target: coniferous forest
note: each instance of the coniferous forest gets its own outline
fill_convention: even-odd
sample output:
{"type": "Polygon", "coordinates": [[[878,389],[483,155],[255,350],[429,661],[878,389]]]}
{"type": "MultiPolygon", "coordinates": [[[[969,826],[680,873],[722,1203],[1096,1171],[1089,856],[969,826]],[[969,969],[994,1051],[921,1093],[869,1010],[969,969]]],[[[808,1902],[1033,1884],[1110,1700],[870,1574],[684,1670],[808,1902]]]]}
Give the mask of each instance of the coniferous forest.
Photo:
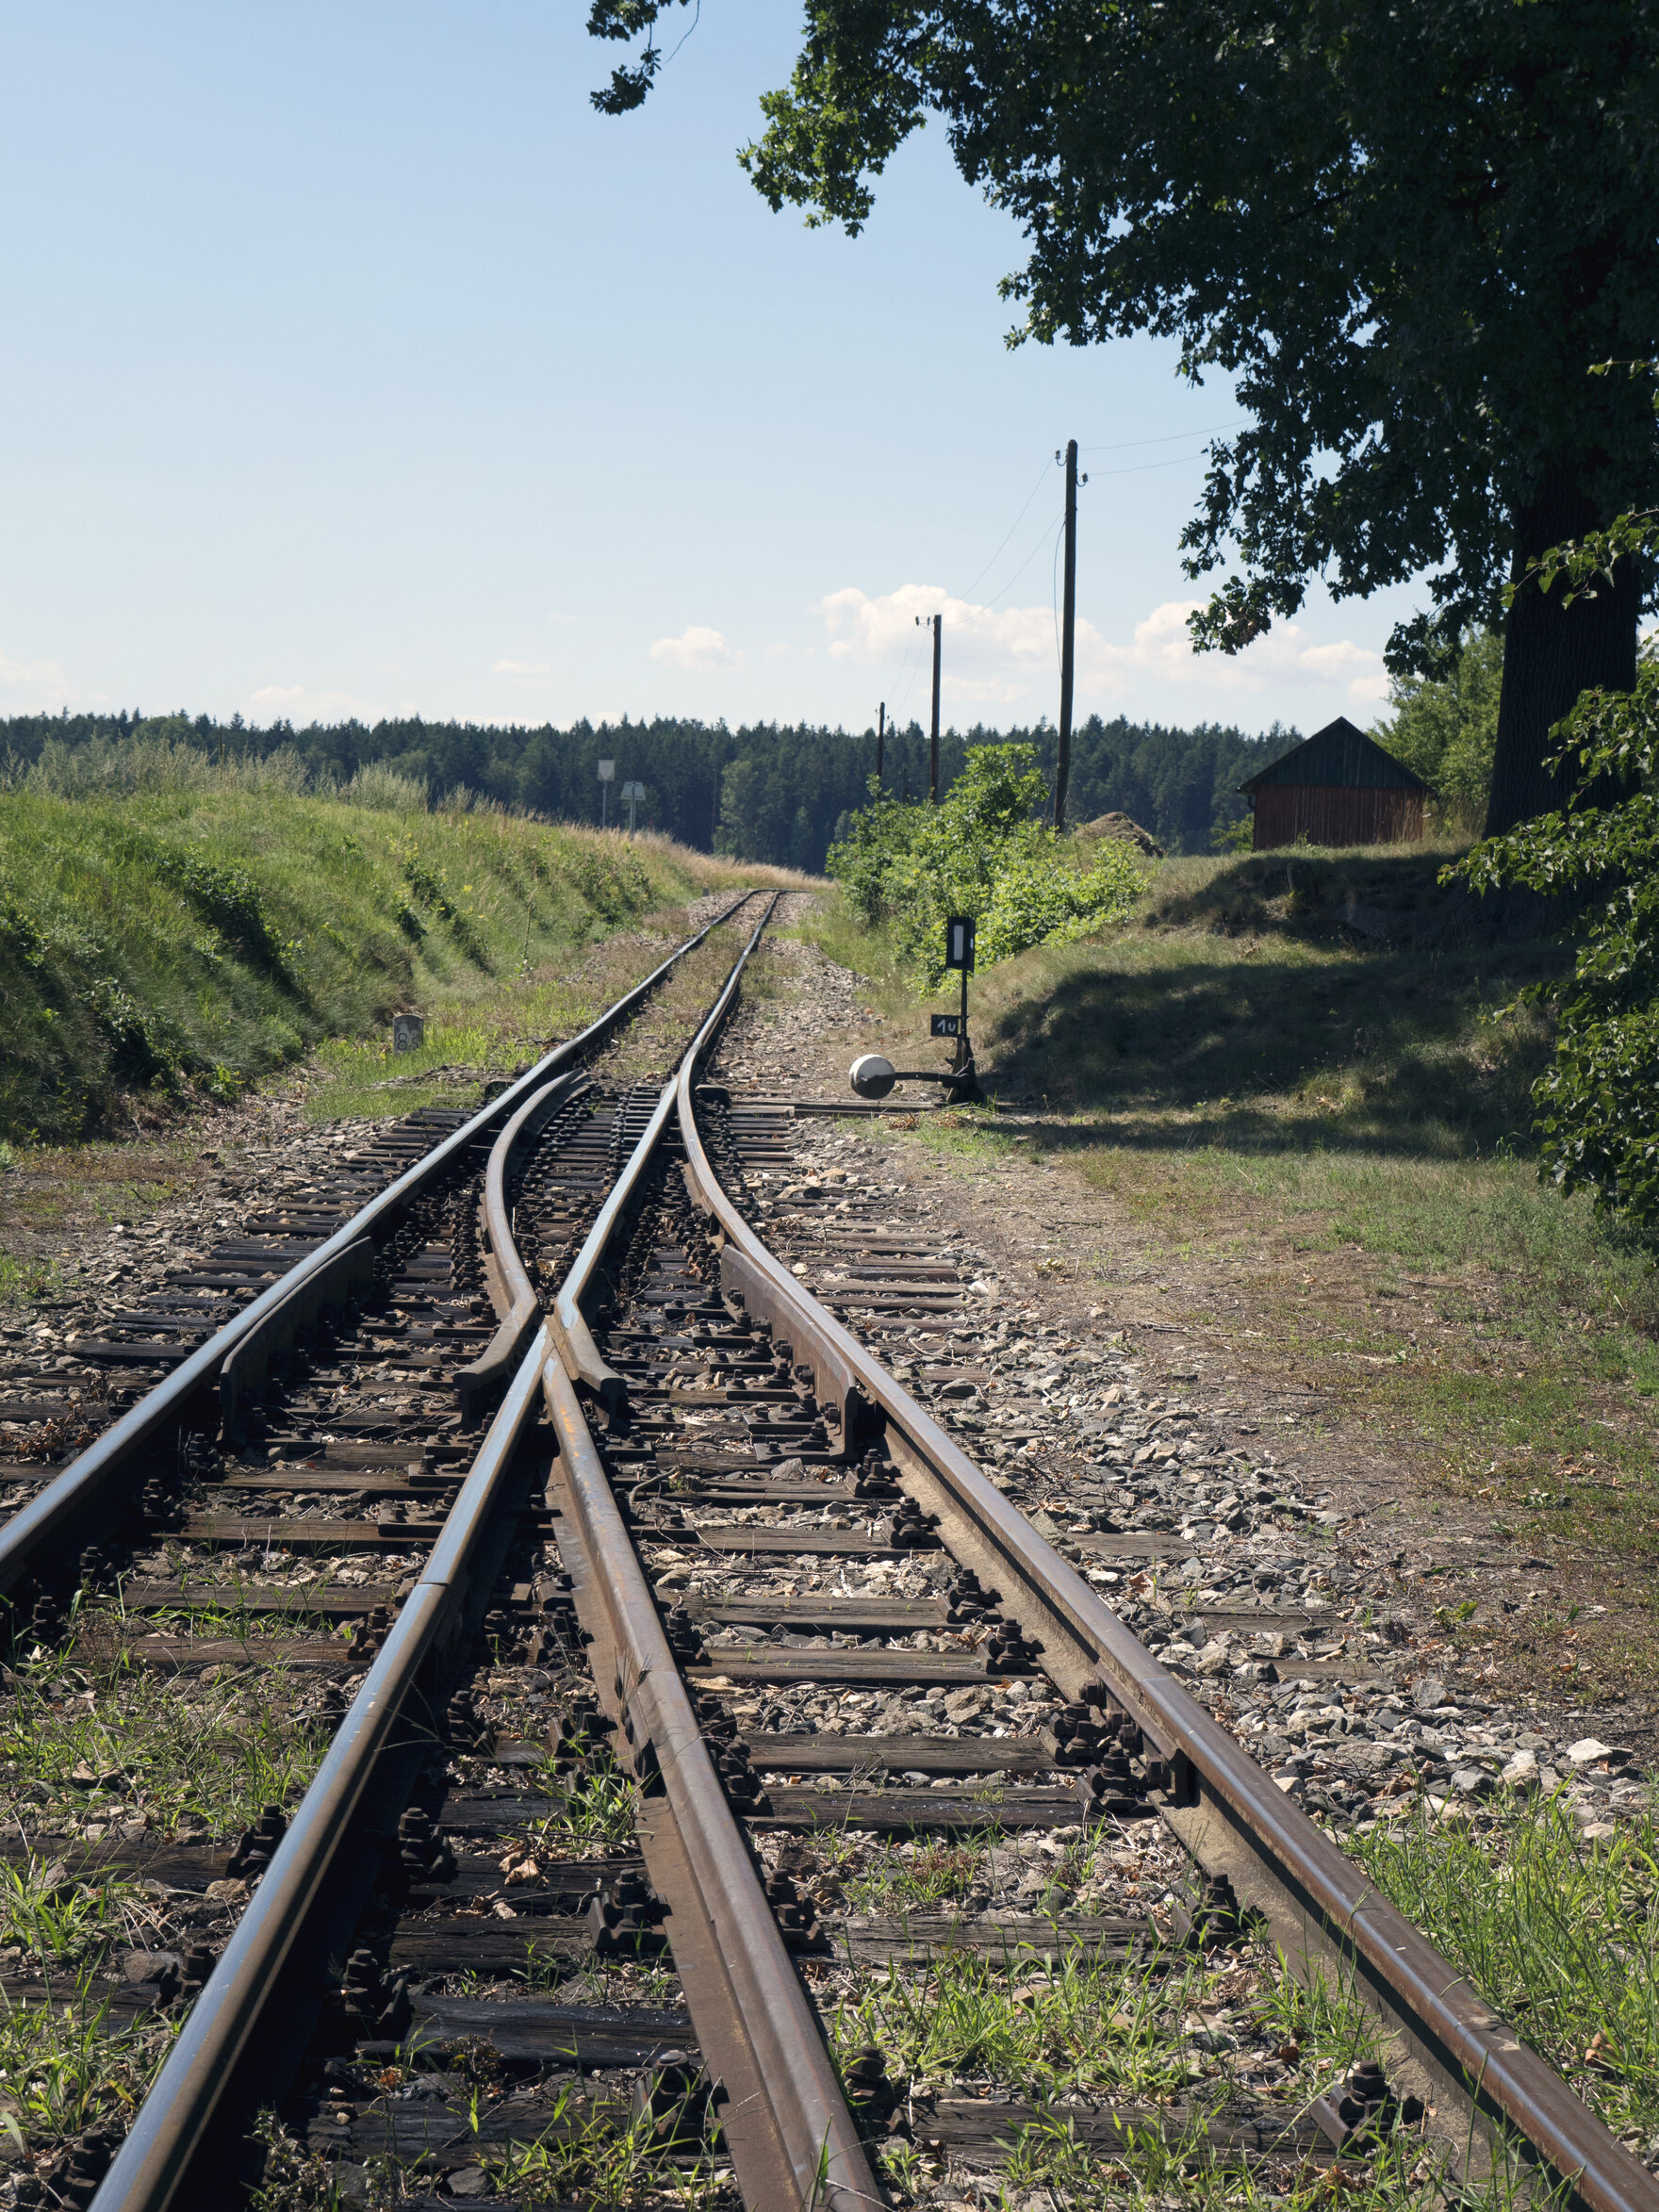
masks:
{"type": "MultiPolygon", "coordinates": [[[[637,822],[692,846],[816,872],[866,795],[877,755],[876,732],[767,724],[735,729],[684,719],[530,727],[407,720],[260,727],[181,714],[145,716],[125,712],[112,715],[32,715],[0,720],[0,757],[15,775],[64,752],[85,756],[139,743],[186,743],[230,761],[290,751],[318,778],[344,781],[370,765],[422,779],[435,798],[459,788],[515,808],[583,824],[600,820],[600,759],[616,762],[608,806],[614,823],[624,780],[646,786],[637,822]]],[[[1129,813],[1173,852],[1203,852],[1246,811],[1236,786],[1299,739],[1298,731],[1278,727],[1260,738],[1215,723],[1182,729],[1092,717],[1074,731],[1068,819],[1079,823],[1114,809],[1129,813]]],[[[1052,776],[1057,732],[1043,722],[1031,729],[949,730],[941,739],[941,795],[961,772],[969,744],[1029,743],[1052,776]]],[[[928,787],[927,732],[914,722],[886,735],[883,782],[894,796],[920,797],[928,787]]]]}

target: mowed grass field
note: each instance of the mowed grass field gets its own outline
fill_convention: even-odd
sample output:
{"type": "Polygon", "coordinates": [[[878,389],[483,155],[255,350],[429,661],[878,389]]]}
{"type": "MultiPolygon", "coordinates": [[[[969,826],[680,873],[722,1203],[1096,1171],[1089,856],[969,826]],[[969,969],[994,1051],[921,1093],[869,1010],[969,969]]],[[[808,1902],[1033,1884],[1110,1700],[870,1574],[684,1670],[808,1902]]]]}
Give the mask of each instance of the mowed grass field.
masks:
{"type": "MultiPolygon", "coordinates": [[[[1462,1499],[1495,1532],[1638,1566],[1659,1554],[1659,1488],[1652,1477],[1659,1290],[1648,1245],[1537,1178],[1530,1089],[1552,1048],[1548,1007],[1516,1002],[1522,988],[1569,974],[1572,948],[1529,909],[1496,910],[1437,883],[1451,847],[1174,860],[1150,865],[1142,908],[1123,929],[1061,949],[1039,949],[980,974],[973,983],[975,1042],[1000,1111],[924,1120],[912,1138],[976,1168],[1017,1151],[1067,1168],[1113,1204],[1114,1250],[1076,1259],[1079,1278],[1156,1280],[1170,1318],[1222,1332],[1241,1365],[1253,1357],[1305,1385],[1325,1409],[1323,1426],[1366,1434],[1380,1453],[1404,1445],[1416,1479],[1462,1499]]],[[[837,903],[813,929],[828,952],[861,969],[885,1011],[920,1016],[880,935],[860,932],[837,903]]],[[[1594,1663],[1653,1672],[1652,1652],[1603,1650],[1594,1663]]],[[[1588,1624],[1564,1645],[1564,1667],[1597,1645],[1588,1624]]]]}

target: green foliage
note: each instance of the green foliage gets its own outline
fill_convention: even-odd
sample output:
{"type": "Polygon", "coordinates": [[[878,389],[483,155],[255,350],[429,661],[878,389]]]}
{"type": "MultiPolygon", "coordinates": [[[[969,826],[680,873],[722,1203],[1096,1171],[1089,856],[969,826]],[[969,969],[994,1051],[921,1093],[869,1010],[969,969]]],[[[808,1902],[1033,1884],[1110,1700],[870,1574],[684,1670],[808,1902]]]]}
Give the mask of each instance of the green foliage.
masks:
{"type": "Polygon", "coordinates": [[[1341,7],[1175,0],[1152,8],[1085,8],[1004,0],[812,0],[792,84],[762,100],[767,129],[742,158],[765,199],[857,232],[870,212],[873,179],[929,113],[943,118],[961,173],[1026,230],[1027,259],[1004,290],[1024,307],[1018,337],[1089,343],[1145,329],[1179,339],[1188,376],[1224,371],[1251,427],[1216,446],[1201,508],[1184,535],[1191,573],[1213,570],[1236,544],[1243,565],[1194,623],[1202,641],[1235,649],[1301,606],[1309,576],[1325,573],[1339,595],[1369,592],[1444,562],[1429,586],[1438,614],[1395,632],[1401,666],[1446,630],[1496,620],[1512,553],[1548,545],[1550,501],[1583,502],[1592,522],[1659,487],[1659,463],[1644,401],[1615,378],[1586,383],[1585,363],[1640,351],[1659,311],[1651,210],[1659,171],[1659,119],[1646,93],[1659,53],[1659,24],[1645,8],[1520,8],[1501,0],[1401,10],[1388,0],[1345,0],[1341,7]]]}
{"type": "Polygon", "coordinates": [[[1578,778],[1570,803],[1475,847],[1458,870],[1478,892],[1510,885],[1583,905],[1577,920],[1579,944],[1572,983],[1563,990],[1554,1060],[1535,1086],[1541,1170],[1564,1190],[1589,1189],[1600,1211],[1618,1211],[1647,1232],[1659,1227],[1659,796],[1653,779],[1659,761],[1659,660],[1648,653],[1630,694],[1587,691],[1560,731],[1565,741],[1558,758],[1578,778]]]}
{"type": "Polygon", "coordinates": [[[1038,944],[1059,945],[1073,942],[1126,918],[1144,887],[1144,872],[1132,848],[1121,840],[1103,840],[1092,867],[1086,871],[1066,868],[1052,851],[1020,852],[999,874],[977,937],[978,959],[987,966],[1038,944]]]}
{"type": "MultiPolygon", "coordinates": [[[[863,797],[876,755],[876,732],[771,725],[729,729],[682,718],[527,729],[408,720],[259,729],[179,716],[139,721],[123,716],[19,716],[0,721],[0,788],[39,797],[156,800],[163,795],[320,799],[419,823],[430,814],[429,791],[449,792],[439,816],[498,804],[567,822],[599,823],[598,757],[610,756],[650,791],[639,822],[696,849],[818,872],[863,797]]],[[[1217,826],[1247,817],[1237,785],[1297,742],[1298,732],[1275,726],[1258,738],[1215,723],[1183,729],[1091,716],[1074,730],[1069,814],[1075,824],[1112,810],[1129,813],[1172,852],[1205,851],[1217,826]]],[[[1052,777],[1057,733],[1047,726],[941,733],[941,792],[954,784],[970,744],[1028,743],[1052,777]]],[[[612,923],[637,911],[624,846],[595,855],[582,894],[612,923]]],[[[890,793],[918,795],[927,788],[928,738],[916,723],[887,730],[884,780],[890,793]]],[[[419,944],[436,909],[406,895],[397,926],[419,944]]],[[[363,859],[362,841],[341,840],[341,857],[363,859]]]]}
{"type": "MultiPolygon", "coordinates": [[[[707,865],[662,845],[510,817],[495,807],[430,811],[419,783],[402,781],[403,809],[390,805],[394,778],[368,777],[369,803],[356,803],[357,778],[317,796],[247,761],[222,774],[182,743],[164,748],[142,740],[83,751],[97,773],[76,795],[58,795],[69,776],[62,758],[48,777],[18,776],[0,794],[0,1138],[69,1139],[124,1120],[131,1093],[221,1099],[325,1041],[383,1032],[396,1006],[425,1003],[434,1013],[475,998],[488,975],[526,972],[703,885],[707,865]]],[[[526,991],[527,1017],[547,1010],[526,991]]]]}
{"type": "Polygon", "coordinates": [[[1442,826],[1463,834],[1474,834],[1485,816],[1491,783],[1503,670],[1503,642],[1496,632],[1483,630],[1462,645],[1447,674],[1438,678],[1395,677],[1389,689],[1394,719],[1372,726],[1372,736],[1430,785],[1442,826]]]}
{"type": "Polygon", "coordinates": [[[1595,1843],[1583,1841],[1571,1807],[1561,1797],[1512,1802],[1497,1813],[1494,1832],[1480,1837],[1423,1818],[1352,1840],[1346,1847],[1470,1984],[1618,2134],[1638,2129],[1645,2140],[1659,2124],[1659,1839],[1651,1808],[1620,1821],[1618,1835],[1595,1843]]]}
{"type": "Polygon", "coordinates": [[[964,771],[939,806],[900,804],[884,795],[871,778],[870,804],[854,818],[846,840],[830,849],[829,866],[867,927],[889,923],[904,960],[925,991],[936,988],[944,975],[944,932],[946,916],[964,913],[979,919],[978,963],[986,967],[1041,942],[1066,943],[1125,917],[1143,885],[1142,869],[1125,844],[1106,840],[1088,869],[1078,866],[1054,834],[1031,817],[1046,799],[1047,781],[1029,745],[969,746],[964,771]]]}

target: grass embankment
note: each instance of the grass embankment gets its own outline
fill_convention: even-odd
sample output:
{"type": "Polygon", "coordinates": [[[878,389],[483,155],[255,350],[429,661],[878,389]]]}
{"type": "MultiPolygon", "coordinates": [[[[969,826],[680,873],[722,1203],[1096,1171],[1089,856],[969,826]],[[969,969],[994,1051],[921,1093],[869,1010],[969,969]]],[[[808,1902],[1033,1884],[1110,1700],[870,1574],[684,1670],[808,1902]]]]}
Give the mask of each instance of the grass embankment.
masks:
{"type": "MultiPolygon", "coordinates": [[[[710,859],[647,834],[635,839],[453,806],[429,811],[419,787],[386,777],[318,796],[236,768],[201,771],[193,786],[66,795],[26,787],[0,792],[0,1139],[63,1141],[130,1122],[142,1101],[232,1096],[245,1084],[316,1048],[334,1081],[312,1101],[320,1112],[400,1111],[512,1064],[590,1011],[609,976],[573,975],[586,948],[705,892],[753,882],[805,882],[784,872],[710,859]],[[424,1053],[387,1064],[386,1033],[394,1009],[431,1016],[424,1053]]],[[[663,934],[680,936],[683,915],[662,916],[663,934]]]]}
{"type": "MultiPolygon", "coordinates": [[[[954,1115],[925,1122],[916,1137],[977,1166],[1019,1154],[1068,1164],[1111,1202],[1123,1235],[1064,1263],[1080,1280],[1162,1296],[1164,1320],[1209,1333],[1235,1385],[1253,1369],[1312,1393],[1301,1429],[1366,1438],[1380,1455],[1402,1450],[1414,1484],[1459,1495],[1494,1536],[1572,1546],[1622,1567],[1659,1555],[1659,1497],[1651,1474],[1659,1294],[1650,1252],[1590,1208],[1537,1182],[1529,1089],[1552,1049],[1547,1014],[1513,1005],[1519,987],[1569,972],[1568,947],[1436,884],[1447,852],[1386,850],[1164,861],[1153,870],[1139,912],[1121,931],[997,965],[974,980],[975,1038],[994,1092],[1025,1108],[1017,1127],[993,1115],[954,1115]]],[[[1564,1611],[1545,1636],[1569,1690],[1594,1696],[1599,1677],[1653,1673],[1651,1643],[1614,1640],[1564,1611]]],[[[832,909],[814,931],[827,951],[866,974],[883,1011],[913,1032],[918,1017],[886,943],[832,909]]],[[[1519,1631],[1471,1616],[1454,1637],[1503,1656],[1519,1631]]]]}

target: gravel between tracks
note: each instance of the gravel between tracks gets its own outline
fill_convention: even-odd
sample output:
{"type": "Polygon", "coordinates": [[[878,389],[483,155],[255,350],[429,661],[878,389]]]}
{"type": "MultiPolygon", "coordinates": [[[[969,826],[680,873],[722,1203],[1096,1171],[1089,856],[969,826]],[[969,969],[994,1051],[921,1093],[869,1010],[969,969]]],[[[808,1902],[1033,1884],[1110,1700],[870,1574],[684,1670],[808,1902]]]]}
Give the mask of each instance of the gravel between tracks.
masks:
{"type": "MultiPolygon", "coordinates": [[[[1550,1564],[1427,1520],[1375,1474],[1343,1475],[1341,1435],[1312,1438],[1216,1376],[1208,1352],[1053,1273],[1056,1247],[1071,1257],[1110,1237],[1110,1211],[1060,1168],[960,1166],[913,1140],[899,1122],[874,1118],[800,1122],[795,1179],[880,1188],[884,1220],[946,1239],[967,1290],[961,1319],[853,1323],[1038,1523],[1088,1559],[1089,1535],[1132,1527],[1182,1537],[1179,1552],[1134,1574],[1096,1565],[1092,1576],[1147,1641],[1295,1795],[1342,1827],[1400,1816],[1421,1790],[1435,1809],[1478,1821],[1496,1793],[1558,1784],[1589,1835],[1648,1804],[1652,1716],[1646,1706],[1571,1707],[1545,1683],[1503,1700],[1478,1664],[1449,1648],[1443,1615],[1467,1600],[1512,1611],[1558,1598],[1550,1564]],[[1203,1627],[1204,1612],[1309,1607],[1320,1618],[1306,1637],[1203,1627]],[[982,1380],[929,1383],[920,1368],[951,1359],[982,1380]],[[1336,1691],[1335,1679],[1385,1670],[1390,1680],[1336,1691]]],[[[719,1073],[734,1093],[849,1100],[846,1068],[875,1040],[857,977],[800,941],[777,942],[722,1044],[719,1073]]],[[[756,1226],[780,1252],[790,1240],[791,1209],[779,1186],[753,1187],[756,1226]]]]}

